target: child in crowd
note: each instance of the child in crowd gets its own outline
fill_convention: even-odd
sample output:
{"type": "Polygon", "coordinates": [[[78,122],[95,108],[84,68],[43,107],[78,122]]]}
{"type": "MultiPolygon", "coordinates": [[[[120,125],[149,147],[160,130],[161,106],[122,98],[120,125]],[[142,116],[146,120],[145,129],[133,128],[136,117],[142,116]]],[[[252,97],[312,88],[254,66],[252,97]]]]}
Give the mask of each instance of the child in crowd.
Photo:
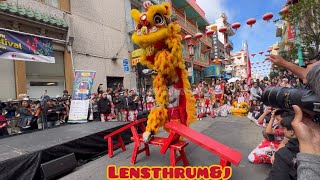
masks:
{"type": "Polygon", "coordinates": [[[289,179],[296,180],[297,178],[297,162],[295,161],[297,153],[299,153],[300,152],[299,147],[299,142],[296,136],[291,124],[294,118],[294,116],[289,116],[284,118],[280,121],[281,127],[285,128],[284,129],[284,135],[287,140],[288,138],[288,142],[285,145],[285,146],[281,148],[276,151],[274,156],[275,156],[272,168],[267,179],[265,180],[282,179],[289,179]]]}
{"type": "Polygon", "coordinates": [[[202,104],[200,100],[201,99],[196,99],[196,106],[197,116],[197,120],[202,120],[202,104]]]}
{"type": "Polygon", "coordinates": [[[266,129],[262,132],[264,139],[249,155],[248,157],[249,161],[256,164],[260,163],[264,163],[271,164],[271,159],[274,153],[278,148],[280,144],[284,137],[284,128],[280,126],[281,121],[286,117],[294,115],[289,111],[285,110],[273,110],[272,112],[272,108],[268,107],[266,110],[266,113],[270,113],[272,114],[270,120],[267,125],[266,129]]]}
{"type": "Polygon", "coordinates": [[[258,114],[259,116],[260,110],[260,106],[258,102],[260,101],[255,100],[251,100],[250,104],[251,104],[249,111],[248,116],[249,119],[254,121],[255,119],[256,121],[258,114]]]}
{"type": "Polygon", "coordinates": [[[147,99],[146,97],[147,105],[147,110],[150,111],[155,107],[155,99],[153,95],[152,91],[149,90],[147,94],[147,99]]]}

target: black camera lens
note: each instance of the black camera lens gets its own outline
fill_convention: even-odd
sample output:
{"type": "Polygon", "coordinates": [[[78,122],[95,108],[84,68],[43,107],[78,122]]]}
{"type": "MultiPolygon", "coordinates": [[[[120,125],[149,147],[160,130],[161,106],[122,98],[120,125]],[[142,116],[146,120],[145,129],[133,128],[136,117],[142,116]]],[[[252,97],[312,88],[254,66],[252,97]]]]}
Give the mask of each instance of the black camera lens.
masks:
{"type": "Polygon", "coordinates": [[[270,106],[276,108],[282,108],[289,109],[294,105],[302,106],[305,105],[302,101],[303,97],[310,96],[312,93],[313,95],[312,91],[305,89],[296,89],[284,87],[268,87],[264,92],[262,96],[262,100],[265,105],[270,106]]]}

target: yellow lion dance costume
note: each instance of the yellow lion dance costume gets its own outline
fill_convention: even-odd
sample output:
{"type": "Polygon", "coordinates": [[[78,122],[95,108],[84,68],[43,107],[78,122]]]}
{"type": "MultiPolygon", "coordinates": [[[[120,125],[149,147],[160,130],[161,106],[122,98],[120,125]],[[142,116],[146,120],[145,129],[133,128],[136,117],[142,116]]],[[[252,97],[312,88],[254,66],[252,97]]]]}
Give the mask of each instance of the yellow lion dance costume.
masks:
{"type": "Polygon", "coordinates": [[[179,26],[170,22],[171,11],[170,4],[166,2],[159,5],[152,5],[148,0],[143,4],[147,11],[142,13],[135,9],[131,10],[131,15],[136,23],[137,25],[135,33],[132,36],[132,41],[143,49],[144,53],[140,59],[140,63],[145,64],[148,68],[157,72],[157,75],[153,76],[153,85],[156,97],[156,101],[159,107],[152,109],[148,117],[146,131],[143,135],[144,141],[149,141],[153,134],[157,133],[160,127],[163,127],[168,121],[178,121],[187,126],[196,120],[195,100],[192,95],[190,84],[188,80],[188,73],[185,66],[182,54],[182,47],[181,42],[182,38],[179,34],[180,30],[179,26]]]}

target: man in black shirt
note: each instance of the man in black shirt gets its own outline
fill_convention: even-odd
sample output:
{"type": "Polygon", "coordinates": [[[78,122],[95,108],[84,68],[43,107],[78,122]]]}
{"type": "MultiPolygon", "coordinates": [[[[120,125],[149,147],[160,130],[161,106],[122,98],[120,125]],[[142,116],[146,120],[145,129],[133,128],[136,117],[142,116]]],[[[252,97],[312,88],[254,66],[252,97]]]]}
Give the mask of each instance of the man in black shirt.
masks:
{"type": "Polygon", "coordinates": [[[98,102],[98,110],[100,113],[102,123],[103,122],[110,120],[111,107],[111,103],[107,97],[107,93],[103,93],[102,96],[98,102]]]}

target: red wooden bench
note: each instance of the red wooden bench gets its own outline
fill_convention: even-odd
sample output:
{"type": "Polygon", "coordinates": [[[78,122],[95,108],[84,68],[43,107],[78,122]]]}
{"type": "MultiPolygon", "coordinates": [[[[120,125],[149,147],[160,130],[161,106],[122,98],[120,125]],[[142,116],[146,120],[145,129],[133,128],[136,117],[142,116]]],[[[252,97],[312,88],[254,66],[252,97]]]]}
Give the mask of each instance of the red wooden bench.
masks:
{"type": "MultiPolygon", "coordinates": [[[[130,163],[134,165],[136,161],[137,155],[143,152],[145,152],[146,156],[150,156],[150,154],[149,145],[162,146],[166,143],[167,139],[168,138],[160,137],[153,137],[150,141],[146,143],[143,141],[142,134],[138,134],[135,128],[131,127],[132,132],[133,136],[130,138],[135,142],[130,163]],[[139,149],[141,145],[142,142],[144,146],[142,149],[139,149]]],[[[189,164],[184,149],[188,144],[188,143],[184,141],[179,141],[178,139],[175,141],[171,141],[173,142],[169,145],[170,151],[170,165],[172,166],[176,166],[176,165],[179,161],[183,161],[184,166],[188,166],[189,164]],[[177,158],[176,155],[177,151],[179,152],[179,156],[177,158]]]]}
{"type": "Polygon", "coordinates": [[[126,151],[126,148],[123,140],[120,134],[122,132],[128,129],[137,125],[137,126],[141,127],[142,130],[145,131],[143,123],[148,120],[145,118],[135,121],[132,122],[120,128],[109,134],[105,136],[104,135],[104,139],[108,141],[108,156],[109,158],[113,157],[113,152],[115,148],[120,147],[124,151],[126,151]],[[117,143],[115,144],[113,144],[113,139],[112,139],[115,135],[117,138],[117,143]]]}
{"type": "MultiPolygon", "coordinates": [[[[170,122],[164,125],[167,128],[172,132],[168,135],[172,137],[177,135],[177,134],[182,136],[188,139],[192,142],[215,154],[220,157],[220,165],[224,167],[229,166],[230,166],[232,162],[234,165],[238,166],[241,160],[242,156],[240,152],[229,147],[209,137],[190,128],[186,126],[176,122],[170,122]]],[[[163,155],[164,154],[168,148],[168,146],[162,146],[162,147],[160,151],[163,155]]]]}

